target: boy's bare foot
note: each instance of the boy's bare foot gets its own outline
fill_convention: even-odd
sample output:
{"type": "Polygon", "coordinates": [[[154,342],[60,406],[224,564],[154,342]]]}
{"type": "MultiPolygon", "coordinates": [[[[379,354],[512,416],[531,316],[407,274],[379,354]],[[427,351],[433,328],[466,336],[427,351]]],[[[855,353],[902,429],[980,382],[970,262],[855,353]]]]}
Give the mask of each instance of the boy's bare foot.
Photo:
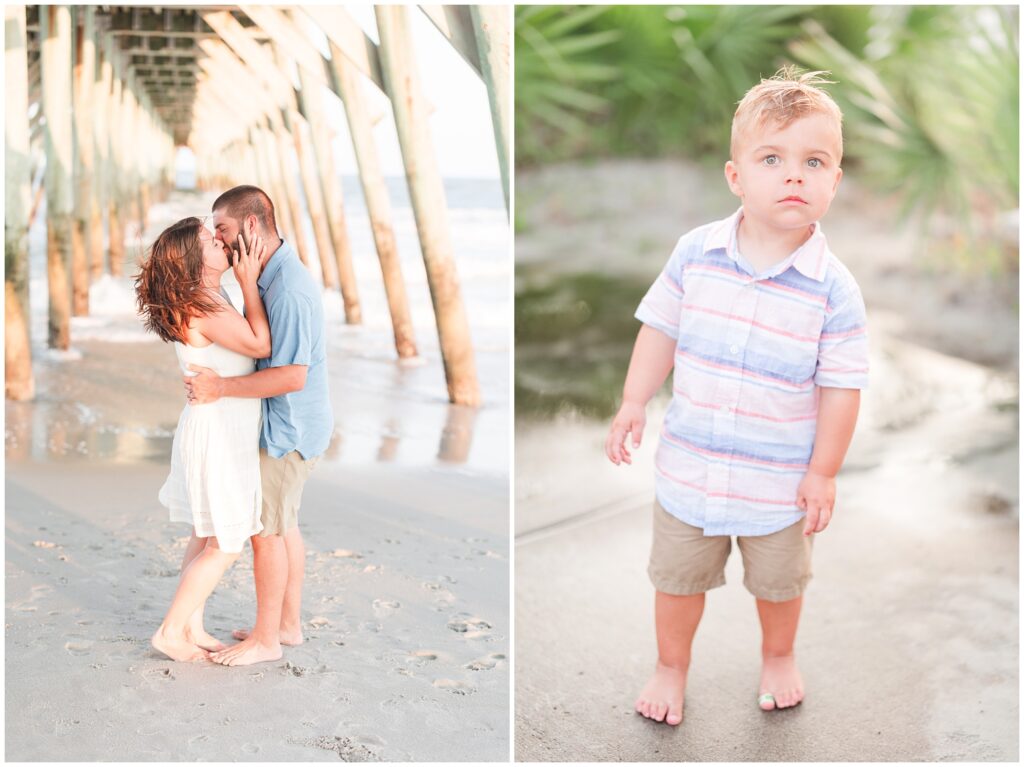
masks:
{"type": "Polygon", "coordinates": [[[170,637],[164,636],[159,629],[151,638],[151,644],[155,649],[176,661],[185,662],[201,661],[209,658],[208,652],[181,637],[170,637]]]}
{"type": "Polygon", "coordinates": [[[211,635],[204,630],[194,631],[186,628],[185,635],[186,640],[205,650],[213,652],[222,650],[227,648],[227,646],[211,635]]]}
{"type": "Polygon", "coordinates": [[[646,717],[659,722],[663,721],[670,725],[678,725],[682,719],[687,670],[674,668],[663,664],[659,661],[653,674],[641,692],[635,703],[636,711],[646,717]]]}
{"type": "MultiPolygon", "coordinates": [[[[279,636],[280,645],[295,646],[301,645],[305,640],[300,628],[291,632],[281,628],[279,636]]],[[[246,640],[251,634],[252,628],[246,628],[244,629],[237,629],[232,632],[232,636],[236,639],[241,640],[246,640]]]]}
{"type": "Polygon", "coordinates": [[[791,707],[800,703],[804,697],[804,691],[802,679],[796,665],[794,656],[791,654],[783,656],[764,657],[758,702],[762,710],[791,707]]]}
{"type": "Polygon", "coordinates": [[[210,659],[220,664],[230,666],[247,665],[278,660],[283,656],[280,643],[273,646],[264,645],[257,642],[251,637],[244,641],[211,655],[210,659]]]}

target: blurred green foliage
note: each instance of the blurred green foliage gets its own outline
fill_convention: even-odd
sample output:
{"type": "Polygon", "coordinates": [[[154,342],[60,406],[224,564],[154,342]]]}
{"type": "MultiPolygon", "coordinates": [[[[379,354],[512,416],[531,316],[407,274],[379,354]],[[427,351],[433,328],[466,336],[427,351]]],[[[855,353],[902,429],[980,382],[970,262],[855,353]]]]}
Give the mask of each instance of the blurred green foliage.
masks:
{"type": "Polygon", "coordinates": [[[858,176],[875,189],[901,194],[904,214],[945,212],[970,225],[971,213],[990,228],[998,212],[1015,209],[1018,200],[1019,80],[1018,8],[1014,6],[720,6],[517,6],[515,36],[515,117],[517,166],[526,167],[561,160],[613,156],[679,156],[720,160],[727,155],[732,112],[747,89],[785,64],[830,71],[838,84],[828,87],[845,115],[846,167],[858,166],[858,176]]]}

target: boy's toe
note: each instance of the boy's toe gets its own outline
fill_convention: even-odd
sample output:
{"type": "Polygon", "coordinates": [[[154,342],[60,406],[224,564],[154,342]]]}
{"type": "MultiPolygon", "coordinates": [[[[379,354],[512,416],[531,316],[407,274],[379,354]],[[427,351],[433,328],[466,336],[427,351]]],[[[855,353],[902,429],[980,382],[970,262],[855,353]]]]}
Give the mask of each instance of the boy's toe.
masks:
{"type": "Polygon", "coordinates": [[[682,704],[675,704],[670,705],[665,721],[668,725],[677,725],[681,723],[682,719],[682,704]]]}
{"type": "Polygon", "coordinates": [[[763,692],[758,696],[758,703],[761,709],[767,711],[772,710],[776,708],[776,702],[775,698],[771,693],[763,692]]]}
{"type": "Polygon", "coordinates": [[[667,705],[663,703],[656,703],[653,709],[653,716],[652,718],[656,721],[660,722],[664,721],[667,711],[667,705]]]}

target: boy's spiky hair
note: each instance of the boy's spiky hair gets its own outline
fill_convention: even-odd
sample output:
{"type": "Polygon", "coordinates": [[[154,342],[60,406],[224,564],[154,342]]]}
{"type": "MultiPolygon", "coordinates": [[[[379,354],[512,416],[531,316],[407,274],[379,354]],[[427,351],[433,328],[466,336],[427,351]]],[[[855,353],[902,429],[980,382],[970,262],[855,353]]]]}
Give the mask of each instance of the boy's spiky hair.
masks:
{"type": "Polygon", "coordinates": [[[839,138],[840,160],[842,152],[842,113],[829,94],[818,86],[835,82],[821,77],[831,73],[823,71],[803,72],[795,66],[786,66],[776,72],[771,78],[765,79],[750,89],[739,103],[733,118],[730,149],[732,160],[736,159],[738,143],[754,128],[761,128],[770,123],[785,127],[794,120],[812,114],[823,114],[833,119],[839,138]]]}

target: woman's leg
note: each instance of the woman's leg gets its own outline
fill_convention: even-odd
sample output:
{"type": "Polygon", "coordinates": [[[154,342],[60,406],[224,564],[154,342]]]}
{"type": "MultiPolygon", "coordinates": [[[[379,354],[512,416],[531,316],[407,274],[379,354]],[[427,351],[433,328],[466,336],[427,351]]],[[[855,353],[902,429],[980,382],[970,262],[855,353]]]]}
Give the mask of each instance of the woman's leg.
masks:
{"type": "Polygon", "coordinates": [[[175,660],[199,660],[207,657],[207,653],[187,638],[186,631],[191,617],[210,595],[228,567],[238,558],[239,553],[227,553],[220,550],[215,538],[210,537],[203,549],[193,558],[184,571],[170,608],[161,625],[151,640],[154,647],[175,660]]]}
{"type": "MultiPolygon", "coordinates": [[[[225,645],[207,632],[204,627],[204,617],[205,599],[190,617],[186,629],[186,638],[192,643],[203,649],[213,651],[224,649],[225,645]]],[[[193,527],[192,535],[183,557],[181,569],[182,578],[190,563],[205,549],[209,538],[198,537],[193,527]]]]}

